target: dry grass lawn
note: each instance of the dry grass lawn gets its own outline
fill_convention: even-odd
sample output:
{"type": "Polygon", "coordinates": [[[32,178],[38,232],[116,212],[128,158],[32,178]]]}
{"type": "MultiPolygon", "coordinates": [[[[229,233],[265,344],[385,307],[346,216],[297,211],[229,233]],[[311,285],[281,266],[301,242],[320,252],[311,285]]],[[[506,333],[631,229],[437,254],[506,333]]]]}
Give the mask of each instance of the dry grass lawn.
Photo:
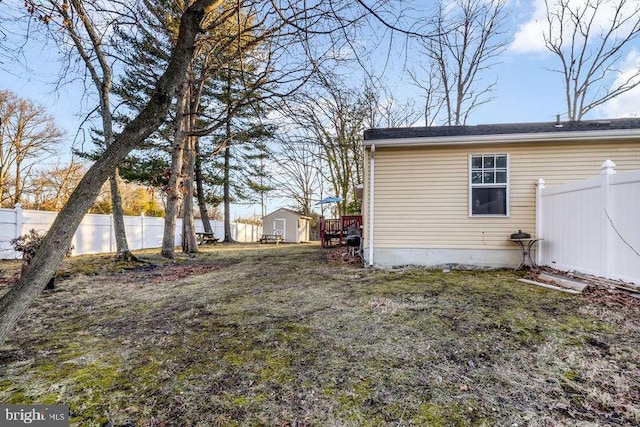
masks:
{"type": "MultiPolygon", "coordinates": [[[[520,284],[513,272],[444,272],[420,269],[368,270],[345,264],[327,262],[327,252],[314,245],[221,245],[206,248],[196,257],[169,264],[150,251],[140,255],[154,264],[136,268],[112,264],[107,257],[82,257],[66,260],[56,290],[45,292],[19,323],[11,339],[0,350],[0,403],[64,403],[71,406],[74,426],[214,426],[218,425],[417,426],[571,426],[640,425],[640,302],[630,297],[600,291],[584,296],[573,296],[520,284]]],[[[17,264],[4,262],[0,292],[5,293],[17,264]]]]}

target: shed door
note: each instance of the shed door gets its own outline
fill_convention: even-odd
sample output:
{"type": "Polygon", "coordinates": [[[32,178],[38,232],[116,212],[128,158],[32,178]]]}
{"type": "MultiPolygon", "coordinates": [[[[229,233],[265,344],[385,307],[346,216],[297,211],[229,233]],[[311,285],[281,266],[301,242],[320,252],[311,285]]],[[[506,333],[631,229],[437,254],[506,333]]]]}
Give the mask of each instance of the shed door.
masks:
{"type": "Polygon", "coordinates": [[[304,242],[308,241],[309,232],[308,227],[310,222],[302,218],[298,220],[298,242],[304,242]]]}
{"type": "Polygon", "coordinates": [[[273,222],[273,234],[279,236],[285,241],[286,241],[285,233],[286,221],[285,219],[274,219],[273,222]]]}

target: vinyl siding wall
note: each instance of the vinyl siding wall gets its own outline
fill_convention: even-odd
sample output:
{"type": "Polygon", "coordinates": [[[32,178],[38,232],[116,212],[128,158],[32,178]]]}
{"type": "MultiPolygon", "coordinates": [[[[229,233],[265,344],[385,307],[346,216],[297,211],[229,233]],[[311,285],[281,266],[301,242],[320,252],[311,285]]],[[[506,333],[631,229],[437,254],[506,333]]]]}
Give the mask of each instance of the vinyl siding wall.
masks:
{"type": "MultiPolygon", "coordinates": [[[[535,236],[535,190],[538,179],[543,178],[548,186],[589,178],[599,174],[601,165],[607,158],[615,162],[617,171],[640,169],[640,142],[583,143],[473,145],[442,147],[375,147],[374,231],[374,248],[400,249],[515,249],[514,245],[508,241],[509,235],[521,229],[535,236]],[[475,154],[509,154],[509,217],[469,217],[469,156],[475,154]]],[[[369,150],[367,148],[364,208],[365,234],[365,247],[368,247],[369,237],[368,213],[369,209],[369,150]]]]}

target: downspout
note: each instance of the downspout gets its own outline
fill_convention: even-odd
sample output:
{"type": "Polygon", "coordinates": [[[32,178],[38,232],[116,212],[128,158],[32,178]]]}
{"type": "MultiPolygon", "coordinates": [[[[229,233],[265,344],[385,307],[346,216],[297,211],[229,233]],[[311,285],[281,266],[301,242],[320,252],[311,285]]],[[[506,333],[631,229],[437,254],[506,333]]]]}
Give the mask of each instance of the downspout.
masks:
{"type": "Polygon", "coordinates": [[[370,267],[374,266],[373,265],[374,243],[374,187],[375,189],[374,181],[375,151],[375,144],[371,144],[370,161],[370,168],[369,191],[369,253],[368,262],[370,267]]]}

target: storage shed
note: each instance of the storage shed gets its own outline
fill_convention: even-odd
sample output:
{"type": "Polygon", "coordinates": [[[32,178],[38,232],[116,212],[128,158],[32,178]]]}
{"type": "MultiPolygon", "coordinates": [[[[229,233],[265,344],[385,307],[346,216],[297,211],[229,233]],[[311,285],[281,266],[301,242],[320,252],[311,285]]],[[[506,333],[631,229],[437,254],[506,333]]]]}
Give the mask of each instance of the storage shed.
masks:
{"type": "Polygon", "coordinates": [[[311,218],[293,210],[285,208],[280,208],[262,217],[263,227],[263,233],[266,235],[280,236],[284,242],[295,243],[301,243],[310,241],[310,222],[311,218]]]}

